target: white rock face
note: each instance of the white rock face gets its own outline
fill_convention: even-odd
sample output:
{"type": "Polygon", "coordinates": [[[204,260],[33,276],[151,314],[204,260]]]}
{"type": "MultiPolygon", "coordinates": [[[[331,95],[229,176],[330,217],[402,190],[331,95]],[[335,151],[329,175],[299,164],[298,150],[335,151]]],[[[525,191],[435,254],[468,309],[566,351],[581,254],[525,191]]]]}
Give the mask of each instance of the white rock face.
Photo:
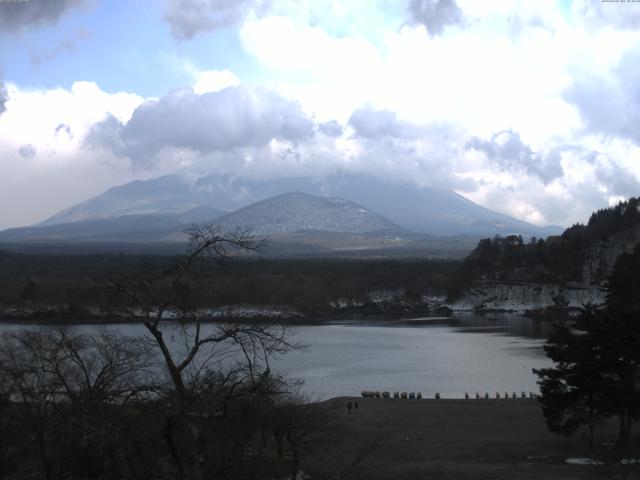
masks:
{"type": "Polygon", "coordinates": [[[619,255],[631,253],[640,242],[640,228],[636,227],[622,232],[596,244],[589,252],[582,268],[582,282],[563,286],[555,284],[516,283],[490,281],[478,281],[458,300],[449,306],[453,311],[490,310],[500,310],[522,312],[526,310],[550,307],[560,307],[579,308],[586,304],[603,305],[606,299],[606,279],[612,271],[619,255]]]}
{"type": "Polygon", "coordinates": [[[549,307],[560,306],[579,308],[586,304],[600,304],[604,302],[606,292],[600,287],[582,287],[576,286],[566,287],[550,284],[520,284],[501,282],[490,282],[486,281],[476,283],[473,288],[466,292],[460,299],[449,306],[453,311],[497,310],[522,312],[526,310],[549,307]]]}

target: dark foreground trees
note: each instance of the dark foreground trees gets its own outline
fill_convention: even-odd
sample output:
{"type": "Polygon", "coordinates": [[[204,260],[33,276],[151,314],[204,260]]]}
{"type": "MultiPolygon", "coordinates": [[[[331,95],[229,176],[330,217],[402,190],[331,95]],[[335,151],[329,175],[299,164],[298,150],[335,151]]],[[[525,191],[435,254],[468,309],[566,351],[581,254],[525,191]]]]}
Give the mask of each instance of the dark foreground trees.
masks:
{"type": "Polygon", "coordinates": [[[309,450],[304,442],[332,422],[332,412],[304,401],[298,396],[295,384],[270,373],[252,379],[251,374],[236,365],[226,368],[212,366],[190,379],[186,396],[178,397],[162,368],[162,359],[152,347],[136,338],[102,328],[90,329],[47,327],[4,334],[0,343],[0,478],[67,479],[101,478],[106,479],[191,478],[292,478],[309,450]]]}
{"type": "Polygon", "coordinates": [[[204,323],[202,313],[191,307],[189,285],[197,285],[198,269],[209,268],[224,258],[229,248],[244,250],[257,247],[244,232],[225,233],[206,225],[191,229],[191,251],[169,271],[155,272],[143,271],[135,278],[114,279],[110,312],[127,315],[143,327],[144,335],[123,335],[118,328],[28,328],[3,335],[0,346],[0,478],[82,479],[87,478],[115,479],[294,478],[306,453],[306,443],[319,427],[330,423],[330,412],[300,402],[297,383],[272,373],[270,359],[296,347],[289,339],[287,328],[260,323],[204,323]]]}
{"type": "Polygon", "coordinates": [[[599,420],[614,417],[618,417],[619,427],[616,445],[627,446],[632,442],[632,426],[640,415],[640,309],[638,299],[640,291],[640,245],[632,254],[620,256],[609,279],[606,308],[586,307],[571,325],[558,325],[545,346],[546,354],[557,364],[552,368],[536,370],[542,395],[540,399],[547,424],[552,431],[563,434],[571,434],[584,425],[588,425],[590,445],[593,445],[594,427],[599,420]]]}

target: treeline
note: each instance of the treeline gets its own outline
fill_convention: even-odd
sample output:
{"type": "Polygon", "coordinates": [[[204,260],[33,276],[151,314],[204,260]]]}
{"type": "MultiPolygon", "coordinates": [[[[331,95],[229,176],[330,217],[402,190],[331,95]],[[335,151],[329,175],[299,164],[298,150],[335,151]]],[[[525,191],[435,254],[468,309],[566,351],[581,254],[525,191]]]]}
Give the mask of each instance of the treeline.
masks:
{"type": "MultiPolygon", "coordinates": [[[[613,207],[600,210],[592,214],[587,225],[577,224],[567,229],[559,236],[552,236],[545,240],[533,238],[526,241],[520,236],[515,235],[481,240],[469,256],[464,259],[462,268],[463,276],[457,284],[462,287],[467,286],[471,281],[480,277],[501,281],[544,282],[562,284],[581,281],[583,266],[591,249],[597,244],[623,232],[640,226],[640,198],[631,198],[613,207]]],[[[600,272],[600,280],[604,280],[608,272],[600,272]]]]}
{"type": "MultiPolygon", "coordinates": [[[[245,259],[227,258],[222,264],[212,259],[201,261],[181,284],[182,293],[193,307],[213,307],[240,303],[257,304],[291,305],[301,310],[311,312],[324,309],[332,302],[342,298],[364,301],[371,290],[395,290],[412,298],[421,293],[445,294],[454,290],[460,262],[454,260],[422,259],[349,260],[345,259],[245,259]]],[[[115,282],[143,278],[152,283],[174,268],[181,257],[161,255],[31,255],[2,252],[0,256],[0,305],[64,305],[71,310],[64,313],[69,317],[86,307],[107,305],[111,300],[111,289],[115,282]]]]}

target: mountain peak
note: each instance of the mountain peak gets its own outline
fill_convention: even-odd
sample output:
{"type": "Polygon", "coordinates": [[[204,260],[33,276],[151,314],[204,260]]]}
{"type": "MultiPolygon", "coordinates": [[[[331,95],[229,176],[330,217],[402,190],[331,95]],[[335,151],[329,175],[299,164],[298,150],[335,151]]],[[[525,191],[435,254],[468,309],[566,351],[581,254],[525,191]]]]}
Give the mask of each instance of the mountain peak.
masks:
{"type": "Polygon", "coordinates": [[[219,218],[215,222],[227,228],[238,226],[247,226],[251,228],[253,233],[257,235],[284,235],[305,232],[324,232],[357,234],[386,231],[398,231],[402,229],[390,220],[358,204],[345,199],[332,197],[317,196],[302,192],[296,191],[281,194],[242,208],[237,211],[219,218]]]}

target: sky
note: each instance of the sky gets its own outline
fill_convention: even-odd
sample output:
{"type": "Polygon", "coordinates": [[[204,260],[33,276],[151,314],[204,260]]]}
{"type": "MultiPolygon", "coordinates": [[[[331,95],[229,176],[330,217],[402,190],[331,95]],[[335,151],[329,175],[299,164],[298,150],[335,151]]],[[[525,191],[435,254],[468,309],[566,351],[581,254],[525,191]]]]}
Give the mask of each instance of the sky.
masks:
{"type": "Polygon", "coordinates": [[[192,176],[214,173],[230,173],[256,178],[325,175],[340,169],[364,172],[388,179],[453,190],[482,205],[538,225],[568,225],[587,221],[591,211],[640,194],[640,1],[557,0],[0,0],[0,229],[33,224],[119,184],[177,172],[192,176]]]}

